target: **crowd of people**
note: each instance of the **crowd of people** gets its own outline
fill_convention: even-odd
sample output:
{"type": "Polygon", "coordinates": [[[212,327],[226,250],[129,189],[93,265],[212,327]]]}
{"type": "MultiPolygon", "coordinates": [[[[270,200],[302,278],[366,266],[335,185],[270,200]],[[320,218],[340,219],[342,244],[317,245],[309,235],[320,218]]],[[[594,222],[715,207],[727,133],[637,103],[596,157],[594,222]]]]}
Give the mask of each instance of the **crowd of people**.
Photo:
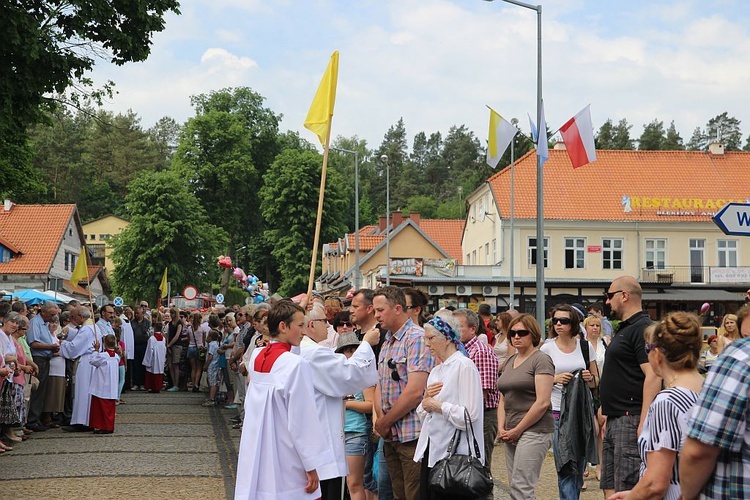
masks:
{"type": "Polygon", "coordinates": [[[642,290],[636,279],[625,276],[614,280],[602,300],[620,322],[615,325],[603,315],[602,303],[556,305],[546,327],[532,316],[509,310],[494,315],[485,303],[478,310],[443,308],[428,316],[428,296],[416,289],[389,286],[358,290],[349,298],[310,296],[297,303],[288,300],[203,312],[153,309],[146,302],[132,308],[103,307],[97,313],[75,302],[61,309],[50,301],[31,311],[22,303],[0,302],[0,425],[0,454],[38,432],[60,426],[70,432],[113,433],[116,405],[124,403],[122,391],[200,391],[207,385],[205,405],[237,411],[230,421],[241,432],[235,498],[308,498],[368,500],[456,498],[438,494],[432,473],[449,454],[472,455],[489,470],[496,445],[504,452],[511,499],[534,499],[543,463],[552,448],[560,499],[578,499],[592,465],[605,498],[742,498],[750,488],[749,414],[750,370],[750,305],[724,317],[718,334],[704,340],[698,315],[677,310],[654,322],[642,308],[642,290]]]}

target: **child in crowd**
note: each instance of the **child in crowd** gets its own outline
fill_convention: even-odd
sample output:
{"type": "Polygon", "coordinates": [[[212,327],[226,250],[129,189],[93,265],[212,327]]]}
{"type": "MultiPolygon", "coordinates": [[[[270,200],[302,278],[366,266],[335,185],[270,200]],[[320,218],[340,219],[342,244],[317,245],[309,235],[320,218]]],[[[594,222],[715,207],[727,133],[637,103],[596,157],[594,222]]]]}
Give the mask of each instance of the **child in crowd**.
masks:
{"type": "Polygon", "coordinates": [[[105,349],[103,352],[98,352],[100,346],[97,339],[94,343],[95,352],[90,355],[89,362],[94,368],[91,380],[91,395],[89,424],[94,430],[94,434],[110,434],[114,432],[116,402],[118,398],[118,377],[120,357],[116,354],[117,342],[115,335],[109,334],[104,336],[103,341],[105,349]]]}
{"type": "Polygon", "coordinates": [[[125,343],[122,338],[122,322],[119,317],[115,316],[111,319],[111,324],[116,336],[117,344],[119,349],[115,349],[120,358],[120,361],[118,367],[118,398],[117,405],[124,403],[124,402],[121,398],[122,390],[124,386],[126,367],[126,355],[125,357],[126,348],[125,343]]]}
{"type": "Polygon", "coordinates": [[[219,330],[211,329],[208,335],[209,343],[206,360],[202,371],[207,371],[207,376],[209,388],[209,399],[202,406],[214,406],[216,395],[218,391],[220,381],[219,376],[221,369],[219,365],[220,358],[224,357],[218,353],[220,345],[218,341],[220,334],[219,330]]]}
{"type": "Polygon", "coordinates": [[[163,327],[162,322],[156,322],[152,324],[155,333],[149,338],[144,357],[143,364],[146,368],[145,379],[145,388],[151,393],[159,393],[163,385],[164,370],[166,362],[167,349],[165,340],[161,332],[163,327]]]}

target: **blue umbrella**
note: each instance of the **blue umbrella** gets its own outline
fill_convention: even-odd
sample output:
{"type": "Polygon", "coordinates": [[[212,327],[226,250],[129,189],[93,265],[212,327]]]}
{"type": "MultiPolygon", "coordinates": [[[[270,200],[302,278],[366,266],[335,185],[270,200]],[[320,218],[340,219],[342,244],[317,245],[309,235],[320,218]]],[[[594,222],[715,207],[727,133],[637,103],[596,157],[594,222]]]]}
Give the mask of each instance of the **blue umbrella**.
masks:
{"type": "Polygon", "coordinates": [[[20,300],[28,305],[34,305],[42,303],[46,301],[52,301],[57,303],[62,304],[62,301],[55,301],[54,297],[51,297],[37,290],[30,289],[26,289],[13,292],[12,296],[14,300],[20,300]]]}

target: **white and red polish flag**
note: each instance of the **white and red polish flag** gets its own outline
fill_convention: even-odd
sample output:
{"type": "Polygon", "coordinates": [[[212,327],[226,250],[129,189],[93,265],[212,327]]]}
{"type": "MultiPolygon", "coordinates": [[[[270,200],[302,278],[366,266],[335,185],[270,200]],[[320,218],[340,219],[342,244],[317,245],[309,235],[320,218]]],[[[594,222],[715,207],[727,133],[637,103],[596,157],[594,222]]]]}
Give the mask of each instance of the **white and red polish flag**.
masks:
{"type": "Polygon", "coordinates": [[[592,122],[590,112],[590,105],[588,105],[577,114],[565,123],[559,130],[563,138],[564,143],[574,169],[596,161],[596,155],[592,122]]]}

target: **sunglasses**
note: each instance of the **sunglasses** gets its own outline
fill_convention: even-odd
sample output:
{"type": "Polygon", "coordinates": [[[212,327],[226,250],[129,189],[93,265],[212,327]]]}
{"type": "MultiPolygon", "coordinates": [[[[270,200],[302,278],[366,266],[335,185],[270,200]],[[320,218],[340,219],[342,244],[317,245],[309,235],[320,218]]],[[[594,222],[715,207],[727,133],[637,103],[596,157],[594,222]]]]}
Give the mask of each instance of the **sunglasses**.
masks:
{"type": "Polygon", "coordinates": [[[570,318],[560,317],[553,317],[551,321],[552,325],[553,324],[559,323],[563,325],[567,325],[571,323],[571,319],[570,318]]]}
{"type": "Polygon", "coordinates": [[[398,382],[402,379],[396,369],[396,363],[393,358],[390,358],[387,362],[387,364],[388,368],[392,370],[391,375],[392,380],[398,382]]]}
{"type": "Polygon", "coordinates": [[[646,341],[644,345],[645,353],[648,355],[652,351],[656,349],[661,349],[661,347],[659,347],[655,344],[647,342],[646,341]]]}
{"type": "Polygon", "coordinates": [[[524,337],[528,336],[531,332],[529,330],[525,329],[520,329],[516,330],[510,330],[509,334],[508,334],[511,338],[515,336],[520,337],[524,337]]]}
{"type": "Polygon", "coordinates": [[[605,297],[610,300],[618,293],[621,293],[625,291],[623,290],[617,290],[610,292],[608,291],[604,293],[605,297]]]}
{"type": "Polygon", "coordinates": [[[351,322],[342,322],[337,326],[342,327],[349,327],[353,326],[351,322]]]}

